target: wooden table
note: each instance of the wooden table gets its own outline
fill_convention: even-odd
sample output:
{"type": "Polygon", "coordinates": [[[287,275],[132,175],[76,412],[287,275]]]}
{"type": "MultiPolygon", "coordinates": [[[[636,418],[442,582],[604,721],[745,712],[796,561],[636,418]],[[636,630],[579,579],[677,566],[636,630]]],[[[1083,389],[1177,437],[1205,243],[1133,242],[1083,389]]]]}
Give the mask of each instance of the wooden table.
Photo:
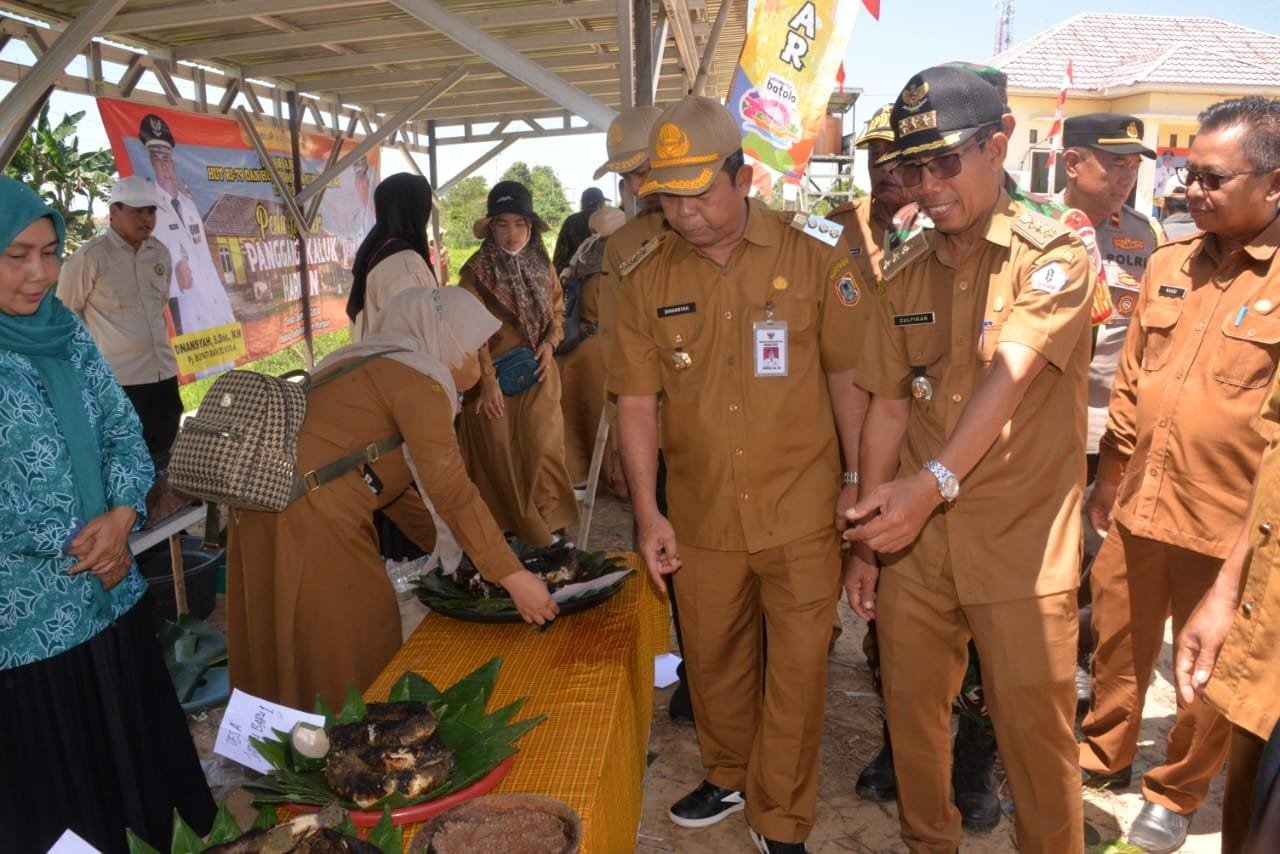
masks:
{"type": "MultiPolygon", "coordinates": [[[[523,696],[529,697],[519,717],[546,714],[548,719],[521,738],[513,769],[495,791],[537,793],[564,801],[578,812],[584,827],[582,852],[604,854],[634,851],[641,813],[651,712],[655,655],[669,651],[669,613],[665,598],[649,583],[638,555],[624,555],[628,565],[637,570],[611,599],[585,612],[557,619],[545,633],[525,624],[485,624],[460,621],[430,613],[365,694],[366,701],[384,701],[393,685],[407,670],[419,673],[443,690],[497,654],[504,660],[489,708],[495,709],[523,696]]],[[[406,846],[419,826],[405,827],[406,846]]]]}

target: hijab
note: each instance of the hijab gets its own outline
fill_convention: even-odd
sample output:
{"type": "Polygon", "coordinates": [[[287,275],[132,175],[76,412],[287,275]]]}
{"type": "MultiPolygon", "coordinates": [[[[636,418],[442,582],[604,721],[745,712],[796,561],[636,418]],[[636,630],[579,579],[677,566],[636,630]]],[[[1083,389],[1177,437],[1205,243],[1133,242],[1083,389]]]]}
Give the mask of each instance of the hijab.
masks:
{"type": "MultiPolygon", "coordinates": [[[[317,366],[316,373],[347,360],[377,354],[395,348],[404,350],[386,356],[418,371],[441,385],[452,404],[455,416],[460,411],[457,390],[448,366],[460,364],[466,355],[475,353],[502,325],[472,294],[458,287],[441,288],[411,288],[393,297],[378,321],[379,325],[363,340],[332,353],[317,366]]],[[[426,569],[442,563],[446,573],[453,574],[461,560],[462,550],[453,534],[435,509],[407,444],[402,450],[422,499],[436,526],[438,542],[426,569]]]]}
{"type": "Polygon", "coordinates": [[[473,272],[480,291],[510,317],[535,350],[550,332],[552,324],[551,289],[551,262],[544,245],[532,226],[529,240],[519,252],[512,254],[501,248],[494,237],[491,224],[481,246],[463,266],[473,272]]]}
{"type": "Polygon", "coordinates": [[[360,245],[352,269],[353,281],[346,308],[347,315],[353,322],[364,308],[368,274],[381,261],[401,251],[414,251],[430,266],[426,228],[432,209],[432,189],[426,178],[412,173],[398,173],[382,181],[374,190],[375,223],[360,245]]]}
{"type": "MultiPolygon", "coordinates": [[[[68,449],[75,493],[75,512],[80,519],[87,521],[106,511],[106,494],[98,441],[84,404],[84,386],[82,378],[71,362],[74,338],[80,322],[55,296],[51,286],[32,315],[13,315],[0,312],[0,348],[25,356],[32,364],[51,403],[60,433],[68,449]]],[[[0,245],[8,247],[23,230],[41,218],[51,219],[57,239],[57,253],[61,258],[65,237],[65,224],[60,214],[45,204],[31,188],[11,178],[0,178],[0,245]]]]}

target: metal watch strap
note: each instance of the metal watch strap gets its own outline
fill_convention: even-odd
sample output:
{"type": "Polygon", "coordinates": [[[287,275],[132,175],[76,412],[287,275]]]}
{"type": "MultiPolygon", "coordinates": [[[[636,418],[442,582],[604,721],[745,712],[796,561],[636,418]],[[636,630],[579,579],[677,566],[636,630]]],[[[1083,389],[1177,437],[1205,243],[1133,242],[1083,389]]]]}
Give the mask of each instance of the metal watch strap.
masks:
{"type": "Polygon", "coordinates": [[[842,475],[842,485],[847,486],[854,486],[858,485],[860,481],[858,471],[844,471],[842,475]]]}

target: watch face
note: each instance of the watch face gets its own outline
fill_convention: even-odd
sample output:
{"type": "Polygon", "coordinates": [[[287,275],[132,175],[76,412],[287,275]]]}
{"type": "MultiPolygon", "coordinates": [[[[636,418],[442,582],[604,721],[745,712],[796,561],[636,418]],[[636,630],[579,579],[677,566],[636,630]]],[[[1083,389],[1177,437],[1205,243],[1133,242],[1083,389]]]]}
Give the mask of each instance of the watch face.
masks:
{"type": "Polygon", "coordinates": [[[939,486],[942,497],[948,501],[952,501],[958,496],[960,489],[960,484],[957,478],[953,475],[949,475],[941,480],[939,486]]]}

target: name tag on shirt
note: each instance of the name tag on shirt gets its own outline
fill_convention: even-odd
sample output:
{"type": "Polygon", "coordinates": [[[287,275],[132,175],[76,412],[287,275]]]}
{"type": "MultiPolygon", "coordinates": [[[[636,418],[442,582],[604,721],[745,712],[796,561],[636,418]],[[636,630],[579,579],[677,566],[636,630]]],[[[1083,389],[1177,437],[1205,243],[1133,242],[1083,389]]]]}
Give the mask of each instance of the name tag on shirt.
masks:
{"type": "Polygon", "coordinates": [[[786,321],[761,321],[753,324],[755,377],[788,377],[788,330],[786,321]]]}
{"type": "Polygon", "coordinates": [[[696,311],[696,302],[688,302],[686,303],[676,304],[657,308],[657,317],[664,318],[697,312],[696,311]]]}
{"type": "Polygon", "coordinates": [[[1163,297],[1179,299],[1185,298],[1186,291],[1185,287],[1179,287],[1171,285],[1161,285],[1158,290],[1158,294],[1163,297]]]}
{"type": "Polygon", "coordinates": [[[919,325],[931,325],[935,323],[935,312],[929,311],[909,314],[893,315],[893,325],[896,327],[903,327],[919,325]]]}

